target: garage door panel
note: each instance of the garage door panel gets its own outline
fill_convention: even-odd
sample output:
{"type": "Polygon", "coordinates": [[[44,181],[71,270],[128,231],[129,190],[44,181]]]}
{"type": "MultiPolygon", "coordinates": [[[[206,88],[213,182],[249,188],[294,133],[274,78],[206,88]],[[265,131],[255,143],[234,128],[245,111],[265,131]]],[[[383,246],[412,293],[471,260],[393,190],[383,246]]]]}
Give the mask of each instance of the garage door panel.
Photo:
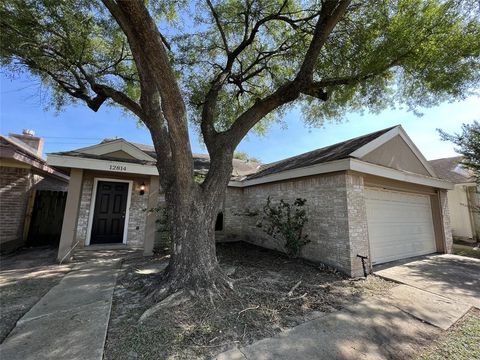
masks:
{"type": "Polygon", "coordinates": [[[436,251],[430,200],[428,196],[391,191],[372,189],[366,189],[366,205],[371,254],[373,263],[379,263],[431,253],[436,251]]]}

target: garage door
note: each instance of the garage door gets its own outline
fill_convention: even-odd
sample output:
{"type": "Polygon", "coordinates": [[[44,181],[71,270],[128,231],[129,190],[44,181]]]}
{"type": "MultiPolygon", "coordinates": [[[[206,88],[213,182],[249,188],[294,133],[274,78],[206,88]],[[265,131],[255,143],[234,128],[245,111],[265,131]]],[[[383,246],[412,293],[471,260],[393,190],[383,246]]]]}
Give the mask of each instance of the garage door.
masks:
{"type": "Polygon", "coordinates": [[[394,260],[432,253],[436,251],[430,196],[391,191],[372,189],[366,189],[366,204],[368,228],[372,263],[377,264],[394,260]]]}

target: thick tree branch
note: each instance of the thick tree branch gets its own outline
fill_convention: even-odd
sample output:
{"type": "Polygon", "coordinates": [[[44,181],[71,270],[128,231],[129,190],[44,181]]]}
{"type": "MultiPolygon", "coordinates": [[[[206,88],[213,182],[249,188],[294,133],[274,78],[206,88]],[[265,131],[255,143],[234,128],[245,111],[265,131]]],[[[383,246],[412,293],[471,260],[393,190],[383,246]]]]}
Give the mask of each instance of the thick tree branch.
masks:
{"type": "Polygon", "coordinates": [[[345,13],[351,0],[341,0],[335,1],[331,0],[323,3],[313,36],[303,62],[294,80],[288,81],[271,94],[258,101],[238,117],[229,130],[227,130],[224,134],[229,137],[236,146],[252,127],[265,116],[276,109],[298,98],[301,93],[312,95],[321,99],[326,99],[327,96],[323,89],[313,82],[313,71],[321,50],[333,29],[340,19],[345,13]]]}
{"type": "Polygon", "coordinates": [[[193,164],[187,124],[186,109],[175,75],[169,61],[161,35],[154,21],[148,12],[143,1],[139,0],[128,1],[124,0],[102,0],[126,35],[131,49],[140,78],[142,107],[149,107],[143,111],[149,115],[144,121],[151,132],[159,161],[157,165],[164,175],[176,182],[179,188],[188,188],[193,186],[193,164]],[[186,177],[185,174],[192,174],[186,177]]]}
{"type": "Polygon", "coordinates": [[[217,12],[216,11],[211,1],[212,0],[206,0],[208,6],[211,12],[221,36],[222,41],[227,55],[229,54],[229,48],[227,38],[217,12]]]}

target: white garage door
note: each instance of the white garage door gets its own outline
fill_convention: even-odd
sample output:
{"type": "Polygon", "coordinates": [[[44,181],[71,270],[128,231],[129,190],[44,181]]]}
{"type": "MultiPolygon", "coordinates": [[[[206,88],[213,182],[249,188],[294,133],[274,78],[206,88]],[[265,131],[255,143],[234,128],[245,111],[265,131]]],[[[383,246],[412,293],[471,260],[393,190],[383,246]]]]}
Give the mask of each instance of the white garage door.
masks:
{"type": "Polygon", "coordinates": [[[366,189],[366,204],[368,228],[372,263],[376,264],[435,252],[436,248],[430,200],[430,196],[391,191],[372,189],[366,189]]]}

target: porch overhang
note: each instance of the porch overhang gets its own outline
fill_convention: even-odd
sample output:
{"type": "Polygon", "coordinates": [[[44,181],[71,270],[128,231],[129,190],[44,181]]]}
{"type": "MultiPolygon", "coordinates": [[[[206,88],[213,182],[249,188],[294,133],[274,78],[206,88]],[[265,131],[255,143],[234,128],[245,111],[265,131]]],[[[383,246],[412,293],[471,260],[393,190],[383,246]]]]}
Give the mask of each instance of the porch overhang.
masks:
{"type": "Polygon", "coordinates": [[[47,158],[47,162],[49,165],[63,168],[72,168],[88,170],[95,170],[116,173],[125,173],[146,175],[153,176],[158,176],[159,174],[155,165],[134,163],[120,160],[106,160],[64,155],[53,154],[49,154],[47,158]]]}

